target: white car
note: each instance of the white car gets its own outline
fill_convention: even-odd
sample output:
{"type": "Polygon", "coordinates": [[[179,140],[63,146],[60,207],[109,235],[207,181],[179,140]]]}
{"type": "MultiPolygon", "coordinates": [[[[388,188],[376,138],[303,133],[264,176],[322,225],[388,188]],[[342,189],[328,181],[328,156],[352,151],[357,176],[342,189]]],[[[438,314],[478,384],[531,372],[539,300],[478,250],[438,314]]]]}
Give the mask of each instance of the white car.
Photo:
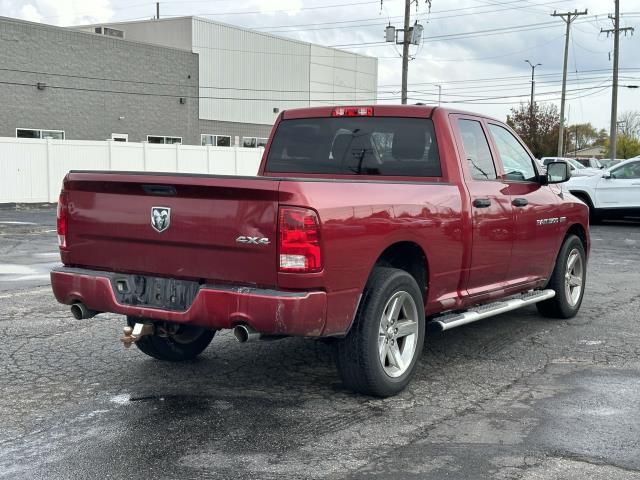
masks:
{"type": "Polygon", "coordinates": [[[556,161],[562,161],[568,164],[571,171],[571,177],[580,176],[588,176],[595,175],[601,172],[599,168],[586,167],[579,162],[574,159],[565,157],[542,157],[540,160],[545,167],[548,163],[556,161]]]}
{"type": "Polygon", "coordinates": [[[627,160],[601,171],[592,176],[582,176],[572,177],[563,187],[588,205],[593,222],[605,217],[640,216],[640,158],[627,160]]]}

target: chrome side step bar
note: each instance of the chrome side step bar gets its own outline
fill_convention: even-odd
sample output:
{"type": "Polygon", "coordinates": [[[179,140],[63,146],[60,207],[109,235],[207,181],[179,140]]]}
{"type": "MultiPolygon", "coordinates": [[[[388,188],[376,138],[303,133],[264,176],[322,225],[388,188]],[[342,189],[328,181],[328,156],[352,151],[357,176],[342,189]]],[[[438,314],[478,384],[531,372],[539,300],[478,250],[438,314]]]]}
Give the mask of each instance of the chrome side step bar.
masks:
{"type": "Polygon", "coordinates": [[[496,302],[475,307],[461,313],[452,313],[437,317],[428,323],[429,331],[440,332],[513,310],[545,300],[552,298],[557,294],[553,289],[547,289],[545,290],[534,290],[509,299],[496,302]]]}

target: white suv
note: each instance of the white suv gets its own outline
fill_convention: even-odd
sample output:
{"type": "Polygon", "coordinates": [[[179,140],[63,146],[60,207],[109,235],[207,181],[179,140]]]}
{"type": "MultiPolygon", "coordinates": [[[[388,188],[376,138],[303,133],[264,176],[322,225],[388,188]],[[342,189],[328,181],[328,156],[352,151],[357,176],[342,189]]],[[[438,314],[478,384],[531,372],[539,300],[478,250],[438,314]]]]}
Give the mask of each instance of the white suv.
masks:
{"type": "Polygon", "coordinates": [[[601,171],[592,176],[581,176],[573,177],[563,186],[575,196],[579,198],[589,206],[592,219],[594,221],[604,217],[640,216],[640,158],[632,158],[601,171]]]}
{"type": "Polygon", "coordinates": [[[600,172],[600,169],[590,167],[586,167],[579,162],[574,159],[565,157],[542,157],[540,160],[544,166],[551,162],[558,161],[562,161],[567,163],[571,171],[571,176],[589,176],[594,175],[600,172]]]}

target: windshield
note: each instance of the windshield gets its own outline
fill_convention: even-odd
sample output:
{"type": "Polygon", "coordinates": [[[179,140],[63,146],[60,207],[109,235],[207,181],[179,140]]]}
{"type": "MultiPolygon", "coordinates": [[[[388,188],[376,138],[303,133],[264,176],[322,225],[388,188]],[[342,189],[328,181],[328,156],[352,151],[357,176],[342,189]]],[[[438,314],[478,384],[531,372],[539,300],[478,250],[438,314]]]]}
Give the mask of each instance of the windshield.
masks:
{"type": "Polygon", "coordinates": [[[281,121],[275,134],[269,151],[265,168],[266,172],[357,175],[415,176],[438,177],[442,174],[432,121],[423,118],[369,117],[333,117],[327,118],[294,119],[281,121]]]}
{"type": "Polygon", "coordinates": [[[567,158],[562,160],[565,161],[575,168],[576,169],[585,169],[586,167],[579,162],[573,159],[572,159],[567,158]]]}

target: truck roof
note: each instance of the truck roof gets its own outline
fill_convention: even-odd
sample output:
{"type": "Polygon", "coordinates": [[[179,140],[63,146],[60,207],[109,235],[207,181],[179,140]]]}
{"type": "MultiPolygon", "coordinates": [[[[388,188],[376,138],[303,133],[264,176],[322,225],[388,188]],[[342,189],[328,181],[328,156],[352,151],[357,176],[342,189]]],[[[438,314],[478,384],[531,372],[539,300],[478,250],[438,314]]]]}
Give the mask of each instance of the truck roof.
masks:
{"type": "Polygon", "coordinates": [[[489,116],[478,113],[431,105],[405,105],[383,104],[376,104],[372,105],[340,105],[287,109],[282,112],[282,119],[295,119],[321,117],[331,117],[334,110],[338,108],[373,108],[373,116],[393,116],[421,118],[419,117],[430,118],[435,110],[443,111],[446,113],[453,113],[477,116],[493,120],[500,121],[489,116]]]}

